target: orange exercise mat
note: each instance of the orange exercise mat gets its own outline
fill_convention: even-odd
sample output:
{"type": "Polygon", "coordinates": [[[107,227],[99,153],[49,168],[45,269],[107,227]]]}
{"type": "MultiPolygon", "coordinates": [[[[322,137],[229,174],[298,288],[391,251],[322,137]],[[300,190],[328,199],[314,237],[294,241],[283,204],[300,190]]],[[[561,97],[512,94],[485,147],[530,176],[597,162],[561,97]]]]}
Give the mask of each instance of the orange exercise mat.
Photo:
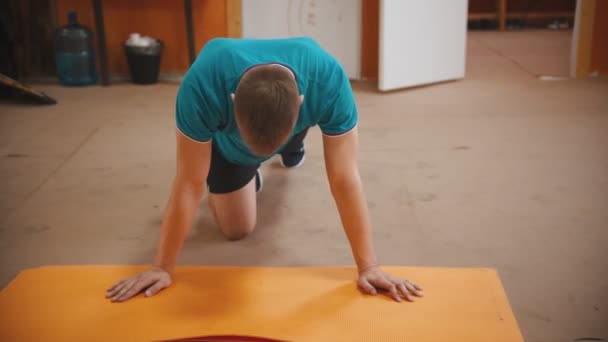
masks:
{"type": "Polygon", "coordinates": [[[127,266],[53,266],[27,270],[19,274],[0,294],[0,341],[161,341],[206,336],[249,336],[288,341],[442,341],[523,341],[497,272],[491,269],[385,267],[387,271],[416,282],[423,287],[425,296],[413,303],[393,301],[387,297],[362,295],[356,288],[354,268],[343,267],[295,268],[178,267],[172,287],[151,298],[140,296],[123,303],[112,303],[105,298],[106,288],[116,281],[146,268],[127,266]]]}

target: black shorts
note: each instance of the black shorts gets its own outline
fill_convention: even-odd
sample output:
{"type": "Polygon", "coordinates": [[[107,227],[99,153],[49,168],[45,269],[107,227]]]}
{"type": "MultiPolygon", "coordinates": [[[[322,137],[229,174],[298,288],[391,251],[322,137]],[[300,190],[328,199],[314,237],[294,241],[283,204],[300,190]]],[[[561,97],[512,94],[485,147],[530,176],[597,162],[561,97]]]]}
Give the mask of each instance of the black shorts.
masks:
{"type": "MultiPolygon", "coordinates": [[[[212,144],[212,151],[211,162],[207,182],[209,188],[209,192],[216,194],[223,194],[232,192],[241,189],[251,181],[255,176],[256,172],[260,165],[242,165],[233,163],[227,160],[221,153],[213,141],[212,144]]],[[[283,152],[297,151],[300,147],[307,133],[308,127],[306,129],[294,135],[288,144],[284,148],[283,152]]]]}

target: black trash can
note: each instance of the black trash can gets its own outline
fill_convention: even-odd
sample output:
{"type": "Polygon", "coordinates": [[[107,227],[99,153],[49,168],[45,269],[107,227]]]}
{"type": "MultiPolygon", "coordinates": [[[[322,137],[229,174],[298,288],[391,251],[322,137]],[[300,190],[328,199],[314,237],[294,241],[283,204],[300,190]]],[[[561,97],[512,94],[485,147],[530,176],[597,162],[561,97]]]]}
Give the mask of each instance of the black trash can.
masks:
{"type": "Polygon", "coordinates": [[[162,41],[156,40],[157,44],[145,47],[134,46],[130,46],[125,43],[125,50],[128,62],[129,72],[133,83],[140,84],[154,84],[158,82],[163,45],[162,41]]]}

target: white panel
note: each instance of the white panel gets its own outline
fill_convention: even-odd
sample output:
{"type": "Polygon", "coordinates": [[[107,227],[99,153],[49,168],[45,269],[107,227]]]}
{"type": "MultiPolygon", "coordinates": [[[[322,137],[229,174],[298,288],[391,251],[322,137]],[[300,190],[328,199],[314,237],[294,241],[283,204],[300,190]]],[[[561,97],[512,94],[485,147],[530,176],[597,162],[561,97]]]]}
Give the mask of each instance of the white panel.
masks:
{"type": "Polygon", "coordinates": [[[466,39],[468,0],[381,0],[380,17],[379,90],[389,90],[463,78],[465,70],[466,39]]]}
{"type": "Polygon", "coordinates": [[[342,64],[350,78],[358,79],[360,74],[361,10],[361,0],[242,0],[242,21],[243,37],[250,38],[267,38],[305,36],[310,36],[316,40],[342,64]]]}

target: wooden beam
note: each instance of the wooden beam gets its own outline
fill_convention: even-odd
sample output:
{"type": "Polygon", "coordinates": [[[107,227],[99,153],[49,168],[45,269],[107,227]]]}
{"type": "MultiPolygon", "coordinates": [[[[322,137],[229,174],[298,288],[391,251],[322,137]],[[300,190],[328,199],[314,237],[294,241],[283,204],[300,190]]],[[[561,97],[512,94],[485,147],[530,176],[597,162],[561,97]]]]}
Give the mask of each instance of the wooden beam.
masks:
{"type": "Polygon", "coordinates": [[[497,0],[498,4],[498,22],[499,30],[501,31],[505,31],[506,29],[506,25],[507,5],[507,0],[497,0]]]}
{"type": "Polygon", "coordinates": [[[226,0],[226,12],[227,32],[227,36],[231,38],[242,38],[242,0],[226,0]]]}
{"type": "Polygon", "coordinates": [[[191,65],[195,62],[196,56],[195,42],[193,17],[192,10],[192,0],[184,0],[184,10],[185,24],[187,40],[189,61],[189,65],[191,65]]]}
{"type": "Polygon", "coordinates": [[[593,32],[596,0],[578,0],[577,3],[575,23],[572,45],[571,66],[571,76],[575,78],[586,78],[591,73],[591,53],[593,32]]]}
{"type": "Polygon", "coordinates": [[[591,73],[597,72],[602,75],[608,75],[608,1],[597,1],[596,4],[594,22],[593,34],[591,52],[591,73]]]}
{"type": "Polygon", "coordinates": [[[550,12],[521,12],[507,13],[507,19],[540,19],[561,18],[574,18],[575,13],[571,11],[552,11],[554,12],[548,11],[550,12]]]}
{"type": "Polygon", "coordinates": [[[103,15],[103,7],[102,0],[93,0],[93,5],[95,21],[95,31],[97,36],[98,48],[99,60],[100,64],[101,80],[102,85],[107,86],[110,84],[109,75],[108,58],[106,41],[105,32],[105,27],[103,15]]]}
{"type": "Polygon", "coordinates": [[[379,53],[379,34],[380,0],[361,0],[361,7],[361,67],[360,74],[362,79],[378,79],[379,53]]]}
{"type": "MultiPolygon", "coordinates": [[[[515,12],[506,14],[507,19],[539,19],[562,18],[567,18],[571,19],[575,17],[575,13],[571,11],[556,11],[554,12],[515,12]]],[[[468,20],[496,20],[496,14],[491,12],[486,12],[484,13],[472,13],[468,14],[468,20]]]]}
{"type": "Polygon", "coordinates": [[[468,20],[496,20],[496,13],[487,12],[485,13],[469,13],[468,16],[468,20]]]}

